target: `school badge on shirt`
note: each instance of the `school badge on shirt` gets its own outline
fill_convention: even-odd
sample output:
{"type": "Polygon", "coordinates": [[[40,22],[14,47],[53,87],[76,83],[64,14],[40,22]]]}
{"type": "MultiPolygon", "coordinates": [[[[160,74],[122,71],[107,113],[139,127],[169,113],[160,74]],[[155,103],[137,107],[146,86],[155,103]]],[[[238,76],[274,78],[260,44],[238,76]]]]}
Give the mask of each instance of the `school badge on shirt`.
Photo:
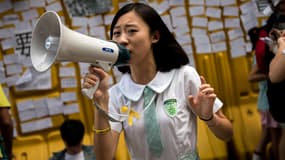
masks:
{"type": "Polygon", "coordinates": [[[177,111],[177,100],[175,99],[169,99],[165,101],[164,102],[164,109],[166,112],[170,117],[174,117],[176,115],[177,111]]]}

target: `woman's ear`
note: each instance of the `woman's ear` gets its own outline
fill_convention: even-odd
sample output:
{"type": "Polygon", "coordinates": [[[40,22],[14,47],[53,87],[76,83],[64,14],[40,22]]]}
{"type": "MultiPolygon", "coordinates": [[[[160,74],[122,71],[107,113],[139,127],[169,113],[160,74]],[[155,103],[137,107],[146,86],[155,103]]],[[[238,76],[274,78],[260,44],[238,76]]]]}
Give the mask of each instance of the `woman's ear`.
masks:
{"type": "Polygon", "coordinates": [[[155,31],[152,35],[152,43],[157,43],[159,41],[160,37],[160,33],[157,31],[155,31]]]}

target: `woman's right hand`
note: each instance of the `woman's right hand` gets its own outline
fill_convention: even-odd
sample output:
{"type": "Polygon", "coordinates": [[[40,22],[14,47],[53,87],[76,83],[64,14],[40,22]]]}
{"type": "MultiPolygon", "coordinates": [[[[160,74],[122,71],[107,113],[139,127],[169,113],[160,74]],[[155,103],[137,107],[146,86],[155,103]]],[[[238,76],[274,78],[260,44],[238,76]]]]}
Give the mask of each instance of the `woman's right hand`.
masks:
{"type": "Polygon", "coordinates": [[[109,84],[109,74],[107,73],[101,68],[96,67],[91,65],[89,68],[89,73],[88,73],[84,76],[83,81],[82,87],[88,89],[94,86],[98,83],[100,83],[97,85],[99,85],[93,96],[93,101],[94,101],[100,104],[107,104],[109,96],[108,94],[109,84]]]}

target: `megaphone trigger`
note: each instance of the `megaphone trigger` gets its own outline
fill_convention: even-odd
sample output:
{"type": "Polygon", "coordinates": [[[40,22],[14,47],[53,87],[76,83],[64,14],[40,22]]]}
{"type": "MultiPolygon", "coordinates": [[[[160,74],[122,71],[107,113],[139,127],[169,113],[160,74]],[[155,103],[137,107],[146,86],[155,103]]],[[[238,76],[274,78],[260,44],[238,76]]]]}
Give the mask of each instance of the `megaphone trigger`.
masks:
{"type": "MultiPolygon", "coordinates": [[[[96,92],[97,89],[100,83],[100,78],[98,78],[98,80],[95,85],[95,86],[92,87],[88,89],[87,88],[83,88],[81,91],[82,93],[90,99],[92,100],[95,92],[96,92]]],[[[100,61],[96,61],[96,63],[93,63],[90,65],[96,67],[101,68],[106,72],[108,72],[111,68],[111,64],[107,63],[109,62],[100,61]]]]}

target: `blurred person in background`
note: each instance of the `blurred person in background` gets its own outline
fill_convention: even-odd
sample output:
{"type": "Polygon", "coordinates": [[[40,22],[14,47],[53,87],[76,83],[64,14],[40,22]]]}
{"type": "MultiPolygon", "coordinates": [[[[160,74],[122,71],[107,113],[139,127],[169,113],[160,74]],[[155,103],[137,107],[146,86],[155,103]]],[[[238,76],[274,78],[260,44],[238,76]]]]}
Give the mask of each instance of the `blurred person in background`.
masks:
{"type": "Polygon", "coordinates": [[[278,155],[278,149],[280,129],[278,122],[276,122],[269,111],[269,107],[267,95],[267,83],[269,67],[269,61],[273,55],[270,49],[268,42],[264,39],[268,37],[270,32],[273,27],[273,25],[277,19],[276,13],[272,13],[269,17],[264,25],[260,27],[255,27],[249,30],[248,34],[250,38],[252,46],[252,49],[254,53],[253,60],[253,64],[248,78],[250,82],[258,82],[259,90],[257,105],[258,110],[260,114],[261,120],[261,126],[262,130],[261,133],[261,137],[254,151],[252,159],[255,160],[259,160],[266,159],[267,155],[266,154],[268,144],[271,142],[271,150],[270,150],[272,154],[271,159],[277,159],[278,155]],[[258,58],[258,63],[256,62],[258,58]]]}
{"type": "Polygon", "coordinates": [[[13,136],[13,122],[10,114],[9,111],[11,107],[11,106],[4,92],[3,91],[1,84],[0,85],[0,121],[1,139],[3,145],[5,145],[1,147],[2,159],[5,160],[11,160],[13,156],[12,155],[13,136]]]}
{"type": "Polygon", "coordinates": [[[62,124],[60,128],[60,134],[63,141],[65,145],[65,149],[61,151],[53,153],[53,156],[49,159],[52,160],[95,160],[94,147],[90,145],[91,146],[89,146],[82,144],[83,139],[85,131],[85,128],[83,123],[79,120],[71,119],[66,119],[62,124]]]}
{"type": "Polygon", "coordinates": [[[269,110],[275,120],[280,124],[281,128],[281,132],[279,146],[278,144],[279,150],[279,160],[285,160],[285,115],[284,101],[285,97],[285,78],[282,78],[282,75],[285,73],[282,67],[285,64],[282,64],[283,53],[285,45],[284,39],[285,35],[284,33],[285,25],[285,13],[279,8],[284,8],[285,2],[280,0],[280,4],[276,5],[279,10],[275,10],[277,17],[277,21],[273,24],[273,28],[270,32],[269,36],[273,41],[271,48],[273,53],[274,53],[274,57],[270,59],[269,66],[269,70],[268,87],[267,94],[269,105],[269,110]]]}

